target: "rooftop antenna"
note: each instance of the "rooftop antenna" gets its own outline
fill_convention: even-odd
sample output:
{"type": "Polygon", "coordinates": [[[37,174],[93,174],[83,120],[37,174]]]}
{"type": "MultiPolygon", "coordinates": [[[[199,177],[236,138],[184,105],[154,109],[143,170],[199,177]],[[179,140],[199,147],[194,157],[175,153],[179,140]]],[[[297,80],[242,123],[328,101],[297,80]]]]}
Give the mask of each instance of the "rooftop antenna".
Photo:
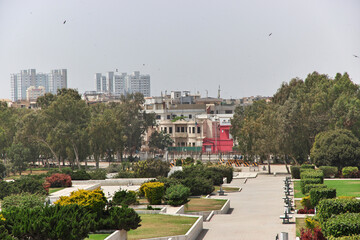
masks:
{"type": "Polygon", "coordinates": [[[206,91],[206,98],[208,98],[208,90],[204,90],[206,91]]]}
{"type": "Polygon", "coordinates": [[[220,93],[221,91],[220,86],[219,84],[218,93],[218,99],[220,99],[220,93]]]}

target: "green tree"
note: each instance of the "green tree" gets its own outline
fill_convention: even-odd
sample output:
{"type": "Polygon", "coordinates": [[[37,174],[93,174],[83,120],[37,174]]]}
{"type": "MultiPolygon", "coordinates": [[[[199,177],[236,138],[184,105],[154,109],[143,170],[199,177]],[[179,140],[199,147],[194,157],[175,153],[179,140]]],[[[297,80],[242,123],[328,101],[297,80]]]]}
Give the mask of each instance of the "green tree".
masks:
{"type": "Polygon", "coordinates": [[[135,173],[137,177],[148,178],[162,176],[166,177],[170,169],[169,163],[161,161],[162,160],[156,159],[148,159],[146,160],[137,162],[133,167],[134,173],[135,173]]]}
{"type": "Polygon", "coordinates": [[[170,134],[167,134],[162,131],[158,132],[156,131],[151,134],[149,142],[149,147],[151,148],[163,150],[167,147],[168,147],[172,145],[174,141],[171,139],[170,134]]]}
{"type": "Polygon", "coordinates": [[[318,166],[335,166],[340,169],[346,166],[360,166],[360,142],[352,132],[348,130],[344,129],[337,129],[320,133],[316,137],[315,142],[311,151],[311,160],[318,166]]]}
{"type": "Polygon", "coordinates": [[[8,155],[12,164],[12,168],[13,168],[15,172],[19,172],[20,176],[22,172],[25,171],[28,165],[31,154],[30,149],[26,147],[20,143],[13,143],[9,149],[8,150],[8,155]]]}

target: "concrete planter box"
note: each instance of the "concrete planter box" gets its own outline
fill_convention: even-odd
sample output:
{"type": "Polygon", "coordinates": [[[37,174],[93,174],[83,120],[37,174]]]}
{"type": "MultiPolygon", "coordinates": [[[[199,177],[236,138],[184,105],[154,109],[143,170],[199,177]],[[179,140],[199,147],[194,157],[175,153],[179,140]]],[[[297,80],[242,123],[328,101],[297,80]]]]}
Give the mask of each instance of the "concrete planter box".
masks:
{"type": "Polygon", "coordinates": [[[74,185],[86,185],[100,184],[100,186],[121,186],[130,185],[140,185],[145,182],[151,180],[155,178],[120,178],[119,179],[115,179],[95,180],[73,180],[72,183],[74,185]]]}
{"type": "Polygon", "coordinates": [[[214,215],[220,214],[224,214],[228,213],[228,212],[230,208],[230,200],[228,199],[220,210],[207,211],[197,212],[188,212],[185,214],[194,215],[199,215],[203,216],[204,219],[207,219],[212,212],[213,212],[214,215]]]}

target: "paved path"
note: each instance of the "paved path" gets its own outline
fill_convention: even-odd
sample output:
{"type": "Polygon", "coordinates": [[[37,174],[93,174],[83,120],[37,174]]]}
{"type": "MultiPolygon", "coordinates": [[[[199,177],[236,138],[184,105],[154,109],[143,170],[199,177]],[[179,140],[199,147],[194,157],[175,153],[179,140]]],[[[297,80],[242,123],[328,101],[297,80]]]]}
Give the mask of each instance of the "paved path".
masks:
{"type": "Polygon", "coordinates": [[[283,232],[289,232],[289,240],[295,239],[295,224],[282,224],[279,216],[283,214],[284,210],[283,195],[284,175],[275,177],[272,175],[258,175],[257,178],[248,179],[245,185],[243,179],[234,179],[231,185],[242,187],[242,191],[227,194],[227,196],[221,197],[217,196],[216,198],[229,198],[232,211],[231,214],[219,215],[214,215],[210,222],[204,222],[204,230],[198,239],[211,240],[225,239],[234,240],[262,240],[275,239],[276,234],[283,232]]]}

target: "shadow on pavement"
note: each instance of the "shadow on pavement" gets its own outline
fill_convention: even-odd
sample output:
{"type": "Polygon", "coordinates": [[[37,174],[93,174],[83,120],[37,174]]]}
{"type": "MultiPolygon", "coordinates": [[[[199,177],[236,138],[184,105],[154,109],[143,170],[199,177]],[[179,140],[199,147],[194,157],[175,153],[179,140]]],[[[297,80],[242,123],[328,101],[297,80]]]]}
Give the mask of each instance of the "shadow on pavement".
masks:
{"type": "Polygon", "coordinates": [[[203,240],[205,236],[209,230],[210,229],[203,229],[201,233],[200,233],[196,239],[197,240],[203,240]]]}
{"type": "Polygon", "coordinates": [[[234,209],[235,208],[229,208],[228,212],[226,213],[228,214],[232,214],[232,213],[234,209]]]}

